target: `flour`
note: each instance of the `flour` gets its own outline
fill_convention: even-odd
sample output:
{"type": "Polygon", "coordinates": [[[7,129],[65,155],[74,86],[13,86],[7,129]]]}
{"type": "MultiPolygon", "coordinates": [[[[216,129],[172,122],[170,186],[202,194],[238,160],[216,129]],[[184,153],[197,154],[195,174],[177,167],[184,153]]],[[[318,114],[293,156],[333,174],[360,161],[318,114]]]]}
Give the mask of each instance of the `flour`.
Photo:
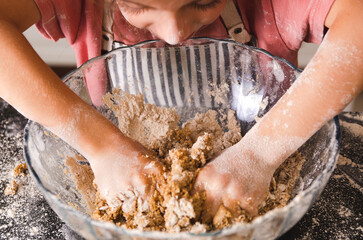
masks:
{"type": "Polygon", "coordinates": [[[0,100],[0,170],[0,239],[63,239],[63,234],[58,227],[62,225],[62,222],[50,208],[46,201],[29,174],[22,174],[25,166],[23,156],[23,129],[27,120],[20,115],[9,105],[0,100]],[[16,194],[6,196],[4,193],[6,186],[15,179],[19,187],[16,194]]]}
{"type": "Polygon", "coordinates": [[[353,167],[358,167],[358,165],[361,169],[363,166],[361,165],[359,165],[351,160],[351,159],[345,157],[341,155],[340,154],[337,162],[338,165],[349,165],[353,167]]]}
{"type": "MultiPolygon", "coordinates": [[[[1,227],[0,232],[0,238],[4,237],[4,239],[17,236],[21,239],[27,236],[31,236],[32,228],[37,228],[40,232],[43,226],[39,223],[45,219],[41,216],[30,224],[19,227],[22,222],[26,219],[34,217],[32,210],[28,205],[32,202],[36,202],[36,199],[42,198],[41,194],[37,189],[34,183],[31,179],[29,175],[25,175],[19,174],[19,176],[14,176],[14,170],[22,163],[23,159],[21,147],[17,147],[17,141],[22,142],[22,133],[12,134],[12,138],[18,140],[15,142],[10,142],[10,137],[0,133],[0,137],[5,144],[2,146],[0,142],[0,156],[2,156],[1,161],[6,159],[11,156],[4,155],[7,148],[11,148],[13,153],[11,157],[12,161],[10,162],[2,162],[0,172],[0,184],[2,190],[0,194],[0,223],[1,227]],[[18,186],[17,191],[5,197],[3,190],[8,184],[13,182],[14,180],[18,186]],[[32,189],[32,191],[28,190],[32,189]]],[[[40,205],[36,208],[43,208],[45,205],[40,205]]]]}
{"type": "Polygon", "coordinates": [[[351,133],[353,133],[355,136],[360,137],[358,136],[363,136],[363,127],[355,123],[350,123],[345,121],[341,121],[341,126],[349,129],[351,133]]]}
{"type": "Polygon", "coordinates": [[[338,210],[339,215],[342,217],[348,217],[352,216],[352,211],[348,208],[342,205],[341,205],[339,209],[338,210]]]}

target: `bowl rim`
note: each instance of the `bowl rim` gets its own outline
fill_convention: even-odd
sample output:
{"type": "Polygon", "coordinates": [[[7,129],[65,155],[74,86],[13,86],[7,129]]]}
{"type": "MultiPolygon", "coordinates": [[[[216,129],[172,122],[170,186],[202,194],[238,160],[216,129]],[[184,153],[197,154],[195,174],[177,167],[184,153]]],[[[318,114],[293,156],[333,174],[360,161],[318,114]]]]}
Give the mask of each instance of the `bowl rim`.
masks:
{"type": "MultiPolygon", "coordinates": [[[[242,43],[229,39],[219,39],[208,37],[194,37],[187,40],[193,40],[191,41],[203,40],[217,43],[230,43],[238,45],[244,48],[265,54],[273,59],[278,60],[283,62],[293,69],[293,70],[298,71],[300,74],[303,70],[293,64],[289,61],[281,57],[276,56],[264,49],[258,47],[246,45],[242,43]]],[[[62,77],[62,81],[64,81],[68,79],[70,75],[87,66],[100,59],[104,59],[118,51],[123,50],[121,49],[135,48],[143,46],[149,44],[158,42],[162,42],[162,40],[147,40],[133,45],[129,45],[116,48],[106,53],[96,57],[90,59],[85,62],[62,77]]],[[[180,45],[167,45],[169,47],[178,46],[180,45]]]]}
{"type": "MultiPolygon", "coordinates": [[[[77,210],[72,207],[61,202],[55,194],[44,186],[38,175],[32,167],[29,151],[29,135],[31,124],[39,124],[29,120],[24,128],[23,149],[23,155],[29,170],[38,187],[43,193],[47,201],[51,200],[63,210],[70,212],[83,221],[91,225],[111,230],[117,233],[133,237],[155,238],[162,239],[171,239],[225,236],[236,233],[240,231],[251,230],[254,226],[263,222],[276,214],[283,214],[293,208],[297,203],[298,199],[305,197],[318,188],[323,180],[328,180],[333,171],[336,164],[341,143],[341,134],[339,121],[337,115],[332,120],[327,121],[335,126],[335,133],[333,145],[333,161],[327,162],[327,165],[323,171],[314,179],[309,187],[299,193],[283,208],[276,208],[261,216],[256,217],[251,223],[240,223],[232,225],[231,227],[220,230],[203,233],[195,233],[187,232],[173,233],[157,231],[145,231],[125,229],[116,225],[111,223],[94,220],[88,215],[77,210]]],[[[283,58],[277,57],[265,50],[255,47],[248,46],[231,40],[221,40],[210,38],[192,38],[198,40],[207,40],[217,42],[223,42],[236,44],[242,47],[265,54],[274,59],[282,61],[296,71],[301,72],[302,70],[296,67],[291,63],[283,58]]],[[[105,54],[89,60],[87,61],[79,67],[66,74],[62,79],[63,81],[67,81],[70,75],[95,61],[106,57],[123,48],[137,47],[156,42],[161,40],[150,40],[130,46],[128,46],[117,48],[105,54]]],[[[285,232],[282,225],[278,236],[281,236],[285,232]]],[[[312,207],[313,200],[308,209],[312,207]]],[[[323,182],[324,186],[327,182],[323,182]]],[[[77,233],[77,229],[74,229],[77,233]]],[[[91,230],[93,231],[93,226],[91,230]]]]}

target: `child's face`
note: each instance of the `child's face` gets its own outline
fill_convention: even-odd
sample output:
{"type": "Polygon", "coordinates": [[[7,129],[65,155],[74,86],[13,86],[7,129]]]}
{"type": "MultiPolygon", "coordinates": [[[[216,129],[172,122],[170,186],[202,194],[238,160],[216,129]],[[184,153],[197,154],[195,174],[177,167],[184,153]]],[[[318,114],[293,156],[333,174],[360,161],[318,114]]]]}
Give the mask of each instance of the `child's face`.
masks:
{"type": "Polygon", "coordinates": [[[175,44],[189,38],[198,30],[203,26],[211,23],[219,16],[223,9],[226,2],[226,0],[117,0],[118,5],[123,15],[130,23],[136,27],[149,30],[154,35],[170,44],[175,44]]]}

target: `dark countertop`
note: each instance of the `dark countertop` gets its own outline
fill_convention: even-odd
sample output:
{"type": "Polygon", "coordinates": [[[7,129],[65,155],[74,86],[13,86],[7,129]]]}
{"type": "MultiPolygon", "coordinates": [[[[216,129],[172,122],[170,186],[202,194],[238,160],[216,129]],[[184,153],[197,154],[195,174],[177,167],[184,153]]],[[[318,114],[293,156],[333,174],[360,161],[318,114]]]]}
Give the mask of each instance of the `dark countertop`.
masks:
{"type": "MultiPolygon", "coordinates": [[[[363,205],[363,177],[362,173],[363,155],[363,113],[343,113],[338,116],[342,127],[342,144],[338,164],[321,196],[313,205],[306,215],[288,232],[280,240],[296,239],[363,239],[363,223],[362,219],[363,205]]],[[[0,239],[83,239],[72,231],[65,223],[61,221],[51,209],[36,186],[30,175],[14,178],[11,174],[12,170],[19,164],[24,162],[22,150],[23,131],[26,121],[23,117],[7,104],[0,100],[0,239]],[[13,178],[19,183],[19,192],[13,196],[5,196],[4,190],[13,178]]]]}

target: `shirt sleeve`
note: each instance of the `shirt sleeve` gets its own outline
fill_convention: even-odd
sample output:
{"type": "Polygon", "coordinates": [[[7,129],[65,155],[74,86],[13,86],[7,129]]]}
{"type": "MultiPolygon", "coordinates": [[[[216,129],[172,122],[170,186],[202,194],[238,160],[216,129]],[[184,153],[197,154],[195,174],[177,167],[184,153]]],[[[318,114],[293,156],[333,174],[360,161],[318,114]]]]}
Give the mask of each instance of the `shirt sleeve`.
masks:
{"type": "Polygon", "coordinates": [[[66,1],[56,0],[34,0],[37,5],[41,15],[41,19],[36,25],[39,31],[47,38],[56,41],[61,38],[66,37],[71,45],[75,40],[79,26],[81,17],[81,13],[82,1],[78,0],[76,1],[64,0],[66,1]]]}
{"type": "Polygon", "coordinates": [[[324,36],[325,20],[335,0],[271,0],[272,2],[277,27],[280,34],[286,45],[292,50],[299,50],[302,41],[316,43],[320,44],[324,36]]]}
{"type": "Polygon", "coordinates": [[[36,25],[39,31],[47,38],[56,41],[61,38],[66,38],[68,42],[72,47],[75,52],[77,62],[77,66],[79,66],[88,60],[101,54],[102,25],[103,13],[103,0],[34,0],[37,5],[41,15],[41,20],[36,25]]]}

